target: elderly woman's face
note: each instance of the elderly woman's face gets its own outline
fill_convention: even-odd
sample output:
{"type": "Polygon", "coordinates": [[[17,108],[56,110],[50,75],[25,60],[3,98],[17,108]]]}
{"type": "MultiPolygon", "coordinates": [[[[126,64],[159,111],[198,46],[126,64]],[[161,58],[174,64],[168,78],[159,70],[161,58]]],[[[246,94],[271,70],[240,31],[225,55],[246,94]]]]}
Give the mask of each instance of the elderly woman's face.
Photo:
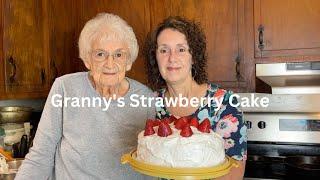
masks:
{"type": "Polygon", "coordinates": [[[192,56],[189,51],[189,47],[185,35],[176,30],[170,29],[164,29],[159,35],[157,39],[157,44],[158,46],[156,56],[159,69],[161,75],[164,80],[168,83],[173,83],[182,82],[189,77],[192,77],[191,71],[192,63],[192,56]]]}
{"type": "Polygon", "coordinates": [[[106,40],[98,38],[92,42],[92,49],[89,55],[90,58],[89,61],[85,62],[86,67],[91,70],[91,74],[96,85],[107,87],[114,86],[118,84],[125,79],[125,72],[131,68],[131,64],[129,58],[129,53],[128,48],[124,42],[117,40],[106,40]]]}

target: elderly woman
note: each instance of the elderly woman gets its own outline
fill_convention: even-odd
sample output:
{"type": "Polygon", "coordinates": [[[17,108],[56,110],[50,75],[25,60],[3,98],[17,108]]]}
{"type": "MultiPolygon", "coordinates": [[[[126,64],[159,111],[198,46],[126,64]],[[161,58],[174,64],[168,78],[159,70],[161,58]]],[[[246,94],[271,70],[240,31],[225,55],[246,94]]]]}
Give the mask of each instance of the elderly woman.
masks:
{"type": "Polygon", "coordinates": [[[207,82],[206,64],[207,59],[206,54],[206,42],[204,33],[199,26],[195,23],[180,17],[169,17],[162,22],[149,36],[146,42],[144,53],[145,55],[149,84],[153,89],[158,91],[158,96],[164,98],[170,98],[183,97],[191,98],[196,96],[199,100],[203,97],[215,97],[222,100],[222,106],[218,109],[217,102],[207,103],[202,106],[192,107],[194,106],[156,107],[157,114],[156,115],[159,120],[173,115],[177,117],[188,116],[196,117],[200,123],[206,118],[210,120],[212,130],[221,135],[225,141],[225,151],[227,155],[239,161],[240,168],[233,168],[229,174],[221,178],[230,179],[242,179],[244,171],[246,156],[246,127],[242,118],[242,114],[237,108],[230,105],[229,98],[232,92],[218,88],[217,85],[207,82]]]}
{"type": "Polygon", "coordinates": [[[155,115],[153,108],[133,107],[129,106],[130,95],[135,94],[142,96],[153,96],[152,91],[140,83],[125,76],[137,57],[138,51],[138,44],[132,28],[123,20],[115,15],[103,13],[88,21],[81,32],[79,40],[79,47],[80,57],[90,72],[82,72],[66,75],[56,79],[52,87],[45,106],[32,147],[26,157],[16,177],[17,180],[24,179],[45,180],[49,178],[62,180],[69,179],[144,179],[141,175],[132,171],[126,166],[121,166],[120,160],[121,155],[131,150],[136,144],[138,132],[142,130],[146,119],[155,115]],[[75,101],[84,97],[87,101],[75,101]],[[63,98],[63,106],[59,103],[63,98]]]}

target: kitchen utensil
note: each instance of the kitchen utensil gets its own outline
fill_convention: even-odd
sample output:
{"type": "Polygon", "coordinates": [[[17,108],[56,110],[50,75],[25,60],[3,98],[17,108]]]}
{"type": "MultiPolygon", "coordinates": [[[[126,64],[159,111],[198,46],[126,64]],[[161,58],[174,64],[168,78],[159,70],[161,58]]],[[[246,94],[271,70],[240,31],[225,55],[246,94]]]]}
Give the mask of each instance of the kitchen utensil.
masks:
{"type": "Polygon", "coordinates": [[[28,149],[30,149],[33,145],[33,138],[32,135],[29,139],[28,144],[28,149]]]}
{"type": "Polygon", "coordinates": [[[16,143],[12,145],[12,153],[14,158],[18,158],[20,155],[20,153],[19,148],[20,150],[19,144],[21,143],[16,143]]]}
{"type": "Polygon", "coordinates": [[[7,123],[22,123],[28,121],[30,119],[32,112],[33,109],[29,107],[17,106],[9,106],[7,107],[0,107],[0,124],[7,123]]]}
{"type": "Polygon", "coordinates": [[[229,157],[226,157],[225,162],[220,165],[214,167],[198,168],[176,168],[166,167],[148,164],[137,160],[136,150],[134,150],[127,154],[124,154],[121,159],[121,163],[124,164],[128,163],[135,170],[143,174],[149,175],[151,176],[164,178],[171,179],[209,179],[219,177],[225,175],[230,171],[232,167],[239,167],[238,163],[233,159],[229,157]]]}
{"type": "Polygon", "coordinates": [[[30,136],[31,127],[30,122],[25,122],[24,124],[25,134],[28,136],[30,136]]]}
{"type": "Polygon", "coordinates": [[[28,152],[28,139],[27,135],[23,135],[21,138],[19,153],[19,158],[24,158],[25,156],[28,152]]]}

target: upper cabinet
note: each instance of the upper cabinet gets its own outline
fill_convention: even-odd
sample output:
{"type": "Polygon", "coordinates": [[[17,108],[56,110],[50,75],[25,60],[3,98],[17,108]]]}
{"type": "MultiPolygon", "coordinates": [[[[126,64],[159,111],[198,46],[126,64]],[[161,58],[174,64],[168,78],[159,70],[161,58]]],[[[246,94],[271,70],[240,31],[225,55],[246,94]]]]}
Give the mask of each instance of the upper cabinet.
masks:
{"type": "Polygon", "coordinates": [[[232,89],[237,92],[241,91],[245,91],[247,87],[246,78],[248,71],[246,71],[246,63],[244,58],[243,39],[241,37],[244,18],[244,1],[238,0],[204,0],[200,1],[196,0],[167,0],[165,1],[152,1],[150,11],[151,9],[151,20],[153,28],[166,17],[170,16],[182,16],[200,23],[206,35],[207,41],[208,67],[208,75],[209,81],[219,84],[224,88],[232,89]]]}
{"type": "Polygon", "coordinates": [[[319,61],[320,57],[320,0],[314,0],[166,0],[71,0],[67,1],[61,0],[0,0],[0,99],[33,98],[45,98],[55,78],[68,73],[87,70],[78,56],[78,47],[77,42],[81,31],[86,22],[101,12],[117,14],[131,25],[137,37],[140,50],[138,58],[127,75],[143,83],[147,82],[147,76],[145,72],[142,51],[146,36],[151,31],[162,21],[169,16],[182,16],[200,23],[207,37],[208,73],[209,81],[219,84],[223,88],[230,89],[236,92],[252,92],[256,91],[255,63],[319,61]]]}
{"type": "Polygon", "coordinates": [[[4,7],[3,6],[3,2],[4,1],[0,0],[0,100],[1,98],[5,92],[5,84],[4,71],[3,48],[3,41],[2,43],[3,35],[3,24],[2,20],[4,15],[3,12],[4,7]]]}
{"type": "Polygon", "coordinates": [[[67,73],[74,72],[72,62],[76,56],[76,45],[74,36],[75,32],[75,27],[73,24],[74,13],[72,1],[55,1],[43,0],[39,1],[27,0],[0,0],[0,25],[1,23],[0,35],[0,99],[41,98],[46,97],[55,78],[67,73]]]}
{"type": "Polygon", "coordinates": [[[4,80],[5,90],[7,92],[13,93],[28,92],[39,92],[48,88],[47,69],[47,65],[44,61],[46,48],[44,44],[45,35],[44,30],[45,28],[43,10],[43,5],[42,1],[34,1],[4,0],[1,8],[3,13],[2,24],[3,29],[2,45],[2,58],[4,71],[1,71],[4,80]]]}
{"type": "Polygon", "coordinates": [[[62,0],[56,0],[52,1],[50,0],[46,0],[46,5],[47,19],[46,23],[48,24],[47,33],[48,40],[46,44],[48,47],[48,53],[46,61],[48,62],[49,66],[49,77],[48,79],[49,83],[53,83],[56,78],[65,74],[70,73],[75,71],[75,64],[82,63],[78,58],[78,51],[77,47],[78,35],[76,32],[76,18],[78,9],[76,8],[77,4],[73,1],[69,0],[68,1],[62,0]]]}
{"type": "Polygon", "coordinates": [[[254,54],[256,58],[273,57],[296,56],[320,56],[320,1],[318,0],[254,0],[254,7],[255,49],[254,54]]]}

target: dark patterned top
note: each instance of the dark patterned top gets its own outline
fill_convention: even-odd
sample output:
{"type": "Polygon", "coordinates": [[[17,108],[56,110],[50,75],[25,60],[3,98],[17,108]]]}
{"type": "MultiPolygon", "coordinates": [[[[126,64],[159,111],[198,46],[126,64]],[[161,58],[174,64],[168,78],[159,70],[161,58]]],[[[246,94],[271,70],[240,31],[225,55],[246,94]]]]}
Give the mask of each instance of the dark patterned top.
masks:
{"type": "MultiPolygon", "coordinates": [[[[211,104],[207,102],[203,103],[203,106],[200,106],[191,116],[196,117],[200,124],[207,117],[210,121],[212,130],[222,136],[225,141],[224,145],[226,154],[227,155],[237,160],[246,160],[247,148],[247,130],[246,126],[244,122],[242,113],[237,107],[233,107],[229,101],[229,98],[232,94],[232,92],[221,89],[216,85],[208,82],[208,89],[205,97],[210,100],[211,104]],[[219,99],[219,104],[222,102],[220,109],[214,99],[215,98],[219,99]],[[211,97],[210,99],[207,97],[211,97]]],[[[159,105],[156,109],[156,119],[163,119],[172,115],[170,113],[165,106],[159,107],[159,105]]],[[[160,89],[158,92],[158,97],[164,98],[166,89],[160,89]]],[[[237,98],[232,98],[232,104],[237,104],[237,98]]]]}

